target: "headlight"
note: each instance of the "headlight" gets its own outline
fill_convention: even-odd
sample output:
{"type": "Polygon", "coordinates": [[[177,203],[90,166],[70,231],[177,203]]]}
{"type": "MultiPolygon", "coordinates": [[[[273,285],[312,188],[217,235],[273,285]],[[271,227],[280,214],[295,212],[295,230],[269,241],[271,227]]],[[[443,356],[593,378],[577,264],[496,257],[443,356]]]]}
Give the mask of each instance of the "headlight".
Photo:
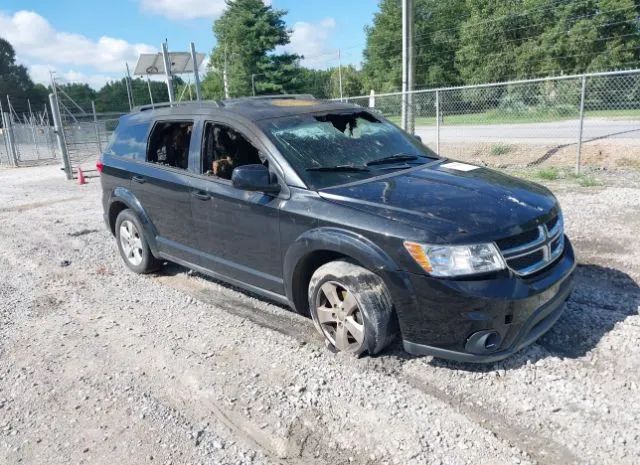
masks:
{"type": "Polygon", "coordinates": [[[496,246],[492,243],[469,245],[461,245],[449,246],[421,244],[405,241],[404,246],[409,253],[420,266],[431,275],[439,277],[447,277],[467,275],[503,270],[507,266],[496,246]]]}

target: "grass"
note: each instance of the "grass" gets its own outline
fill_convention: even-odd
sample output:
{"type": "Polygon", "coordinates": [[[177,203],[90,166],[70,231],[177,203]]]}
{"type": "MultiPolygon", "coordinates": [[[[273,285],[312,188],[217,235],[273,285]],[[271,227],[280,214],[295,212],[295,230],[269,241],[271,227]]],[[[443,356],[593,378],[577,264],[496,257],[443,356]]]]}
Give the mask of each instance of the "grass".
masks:
{"type": "Polygon", "coordinates": [[[538,178],[546,180],[556,180],[560,177],[560,173],[558,169],[554,167],[549,167],[547,168],[542,168],[538,170],[535,174],[538,178]]]}
{"type": "Polygon", "coordinates": [[[512,148],[510,145],[499,143],[492,145],[490,149],[490,154],[494,156],[499,156],[504,155],[510,152],[511,152],[512,148]]]}
{"type": "MultiPolygon", "coordinates": [[[[557,168],[552,166],[538,169],[534,174],[534,176],[541,180],[552,181],[567,179],[575,181],[579,186],[587,188],[601,186],[602,182],[597,177],[592,174],[582,173],[578,174],[571,168],[557,168]]],[[[526,174],[522,173],[521,175],[526,178],[526,174]]]]}
{"type": "MultiPolygon", "coordinates": [[[[480,113],[475,113],[455,115],[445,115],[441,124],[445,125],[497,124],[526,123],[537,123],[569,120],[578,118],[578,108],[576,108],[575,113],[560,115],[550,110],[541,109],[518,113],[511,113],[499,109],[495,109],[480,113]]],[[[605,117],[614,119],[629,118],[640,118],[640,110],[602,110],[600,111],[587,111],[585,115],[586,119],[598,117],[599,118],[605,117]]],[[[415,126],[435,126],[435,116],[433,117],[416,117],[415,126]]],[[[400,116],[392,115],[386,117],[396,124],[400,124],[400,116]]]]}
{"type": "Polygon", "coordinates": [[[570,171],[567,176],[568,177],[573,179],[582,187],[595,187],[601,185],[600,181],[594,176],[589,174],[580,173],[578,174],[574,171],[570,171]]]}
{"type": "Polygon", "coordinates": [[[601,184],[599,180],[593,176],[589,175],[581,175],[577,177],[577,179],[578,184],[582,187],[593,187],[600,186],[601,184]]]}

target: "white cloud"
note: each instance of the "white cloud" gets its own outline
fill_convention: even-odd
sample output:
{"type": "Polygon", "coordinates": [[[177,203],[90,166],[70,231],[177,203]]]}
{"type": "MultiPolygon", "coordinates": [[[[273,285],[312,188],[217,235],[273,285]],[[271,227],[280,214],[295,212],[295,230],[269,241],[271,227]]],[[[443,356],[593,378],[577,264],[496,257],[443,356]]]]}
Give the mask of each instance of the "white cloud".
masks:
{"type": "Polygon", "coordinates": [[[325,68],[338,65],[337,49],[333,48],[329,46],[329,40],[336,27],[336,22],[334,18],[328,17],[318,22],[296,22],[293,26],[293,32],[290,39],[290,43],[281,49],[291,53],[295,53],[305,56],[301,63],[304,66],[314,68],[325,68]]]}
{"type": "Polygon", "coordinates": [[[98,89],[109,81],[121,79],[123,75],[119,76],[115,76],[107,74],[90,74],[71,69],[66,71],[59,71],[56,66],[51,64],[34,64],[32,65],[27,65],[30,76],[34,82],[46,85],[50,85],[50,71],[53,71],[56,78],[60,84],[73,83],[87,83],[91,88],[98,89]]]}
{"type": "Polygon", "coordinates": [[[141,8],[145,11],[164,16],[170,19],[182,19],[211,18],[219,16],[226,8],[226,4],[224,0],[141,0],[141,8]]]}
{"type": "Polygon", "coordinates": [[[157,49],[149,45],[140,43],[132,44],[124,40],[106,36],[102,36],[96,42],[80,34],[68,33],[55,30],[45,18],[34,12],[22,10],[10,15],[0,12],[0,29],[2,36],[14,46],[17,55],[24,61],[28,63],[37,60],[60,65],[72,65],[76,67],[89,67],[101,72],[115,72],[122,73],[125,61],[135,63],[140,53],[154,53],[157,49]]]}

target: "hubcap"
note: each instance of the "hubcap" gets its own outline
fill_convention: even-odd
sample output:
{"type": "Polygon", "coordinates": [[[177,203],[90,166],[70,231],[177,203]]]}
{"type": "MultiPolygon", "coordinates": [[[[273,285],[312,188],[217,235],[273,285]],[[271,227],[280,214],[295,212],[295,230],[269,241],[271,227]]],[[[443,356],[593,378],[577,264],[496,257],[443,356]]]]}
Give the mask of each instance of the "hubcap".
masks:
{"type": "Polygon", "coordinates": [[[125,256],[128,262],[134,266],[140,265],[143,259],[143,250],[141,238],[137,228],[134,223],[129,220],[125,220],[121,223],[119,232],[120,238],[120,243],[125,256]]]}
{"type": "Polygon", "coordinates": [[[337,282],[330,281],[323,284],[316,298],[316,312],[319,324],[325,336],[334,346],[339,351],[357,352],[362,347],[364,340],[364,323],[362,313],[353,294],[337,282]]]}

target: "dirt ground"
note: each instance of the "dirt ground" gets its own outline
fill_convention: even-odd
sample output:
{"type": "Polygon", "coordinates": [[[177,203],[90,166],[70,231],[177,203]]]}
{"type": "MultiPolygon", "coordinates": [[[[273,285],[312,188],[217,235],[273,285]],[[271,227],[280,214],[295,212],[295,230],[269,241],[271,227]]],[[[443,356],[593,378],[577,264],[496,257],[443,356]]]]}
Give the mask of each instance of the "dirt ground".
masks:
{"type": "MultiPolygon", "coordinates": [[[[506,168],[544,167],[571,168],[575,167],[577,155],[577,145],[573,143],[562,145],[550,145],[515,143],[506,140],[500,143],[442,143],[440,152],[445,156],[489,167],[506,168]]],[[[583,143],[581,153],[581,165],[584,169],[611,170],[620,170],[640,172],[640,145],[632,145],[619,143],[615,140],[610,139],[605,141],[597,140],[583,143]]]]}
{"type": "Polygon", "coordinates": [[[174,265],[167,265],[156,275],[139,276],[127,271],[103,222],[98,178],[83,187],[65,180],[57,166],[0,170],[0,464],[437,464],[607,464],[640,464],[640,184],[637,177],[608,173],[597,187],[581,187],[569,180],[549,183],[563,206],[567,231],[578,253],[577,287],[559,323],[537,343],[501,363],[481,367],[406,355],[397,344],[377,357],[356,359],[327,352],[310,321],[283,308],[174,265]]]}

